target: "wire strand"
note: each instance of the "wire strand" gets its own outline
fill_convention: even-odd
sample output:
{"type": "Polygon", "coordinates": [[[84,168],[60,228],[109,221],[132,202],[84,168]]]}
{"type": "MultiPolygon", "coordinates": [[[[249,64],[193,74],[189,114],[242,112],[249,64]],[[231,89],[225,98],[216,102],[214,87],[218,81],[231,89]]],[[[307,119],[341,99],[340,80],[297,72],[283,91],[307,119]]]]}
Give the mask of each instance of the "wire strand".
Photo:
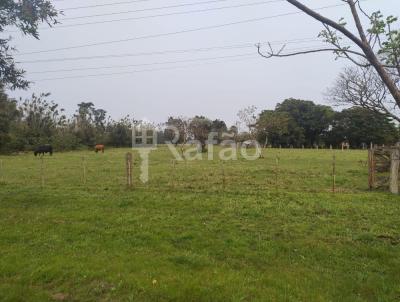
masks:
{"type": "Polygon", "coordinates": [[[33,80],[33,82],[44,81],[62,80],[67,79],[78,79],[85,78],[100,77],[118,75],[125,75],[146,72],[160,71],[167,70],[172,70],[191,67],[194,66],[198,66],[218,63],[222,63],[232,61],[239,61],[253,59],[261,59],[259,58],[261,57],[258,56],[251,58],[243,58],[227,60],[224,60],[220,62],[210,62],[198,64],[192,64],[181,66],[168,67],[151,69],[139,70],[130,71],[122,72],[106,73],[100,74],[96,73],[96,74],[81,75],[75,76],[60,77],[54,78],[48,78],[33,80]]]}
{"type": "MultiPolygon", "coordinates": [[[[137,20],[141,20],[153,18],[172,16],[179,15],[183,15],[196,13],[200,13],[214,11],[218,11],[228,9],[247,7],[251,7],[256,6],[269,4],[283,1],[281,0],[274,0],[272,1],[264,1],[249,3],[234,5],[212,8],[199,9],[195,10],[180,12],[174,12],[168,13],[143,16],[124,18],[109,20],[95,21],[91,22],[77,23],[71,24],[57,25],[50,27],[42,27],[41,30],[54,30],[58,29],[75,27],[80,26],[103,24],[127,21],[137,20]]],[[[227,0],[222,0],[225,1],[227,0]]],[[[17,31],[12,31],[15,32],[17,31]]]]}
{"type": "MultiPolygon", "coordinates": [[[[23,55],[29,55],[33,54],[54,52],[66,50],[78,49],[87,47],[91,47],[103,45],[108,45],[118,43],[147,39],[163,37],[181,34],[200,31],[221,28],[236,25],[257,22],[275,18],[293,15],[302,14],[301,10],[300,11],[293,12],[257,18],[246,19],[244,20],[226,23],[195,28],[164,33],[155,34],[140,36],[124,39],[107,41],[94,43],[84,44],[73,46],[51,49],[28,52],[18,54],[18,56],[23,55]]],[[[346,4],[338,4],[336,5],[326,6],[314,9],[319,10],[331,8],[344,6],[346,4]]]]}
{"type": "MultiPolygon", "coordinates": [[[[234,44],[230,45],[207,47],[184,49],[180,49],[160,51],[146,52],[131,53],[119,54],[113,54],[93,56],[69,57],[36,60],[26,60],[19,61],[16,63],[32,64],[50,62],[79,61],[77,60],[89,60],[109,58],[137,57],[140,56],[149,56],[171,54],[180,54],[202,52],[214,51],[219,50],[227,50],[254,47],[255,43],[247,42],[249,43],[234,44]]],[[[319,39],[311,38],[302,38],[286,40],[279,40],[270,42],[271,45],[290,44],[297,44],[313,42],[320,41],[319,39]]]]}
{"type": "MultiPolygon", "coordinates": [[[[55,80],[72,79],[76,79],[92,77],[99,77],[117,75],[131,74],[145,72],[179,69],[185,67],[195,66],[207,64],[211,64],[209,63],[204,63],[200,64],[192,64],[181,66],[174,66],[152,69],[139,70],[120,72],[107,73],[97,74],[99,73],[84,75],[68,76],[52,78],[47,78],[35,80],[32,81],[48,81],[55,80]]],[[[208,58],[197,59],[197,61],[222,60],[222,62],[237,61],[252,59],[263,59],[258,54],[254,52],[255,53],[242,54],[231,56],[208,58]]],[[[146,65],[170,64],[174,62],[158,62],[156,63],[150,63],[146,65]]],[[[288,51],[295,51],[308,49],[304,47],[302,48],[298,48],[288,49],[288,51]]],[[[178,63],[182,63],[182,61],[178,63]]]]}

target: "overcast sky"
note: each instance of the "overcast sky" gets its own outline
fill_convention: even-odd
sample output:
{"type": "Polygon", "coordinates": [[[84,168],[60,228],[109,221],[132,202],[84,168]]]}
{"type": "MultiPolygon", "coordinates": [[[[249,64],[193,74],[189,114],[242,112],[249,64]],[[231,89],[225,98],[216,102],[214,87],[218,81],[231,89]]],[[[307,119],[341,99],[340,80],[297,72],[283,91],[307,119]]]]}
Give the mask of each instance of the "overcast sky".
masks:
{"type": "MultiPolygon", "coordinates": [[[[272,41],[287,41],[287,49],[307,48],[322,45],[316,38],[322,26],[303,14],[281,16],[298,10],[284,1],[258,0],[95,0],[59,0],[54,2],[59,9],[65,9],[61,27],[40,30],[40,41],[11,32],[14,37],[13,44],[20,50],[17,59],[27,72],[27,79],[36,81],[28,91],[17,91],[9,94],[15,97],[26,97],[32,93],[51,92],[54,100],[72,114],[80,101],[92,101],[96,107],[105,109],[112,117],[117,118],[129,114],[137,119],[146,119],[156,122],[163,122],[170,116],[183,116],[204,115],[213,119],[220,118],[231,124],[237,119],[236,114],[240,109],[253,104],[260,110],[274,108],[277,103],[290,97],[312,100],[318,103],[326,103],[324,93],[347,62],[334,60],[333,54],[321,54],[281,59],[264,59],[257,55],[254,43],[272,41]],[[114,22],[86,24],[110,20],[114,22]],[[111,13],[119,13],[106,16],[97,16],[111,13]],[[103,56],[93,60],[92,56],[103,56]],[[190,50],[180,53],[176,50],[190,50]],[[87,23],[79,26],[68,26],[78,24],[87,23]],[[81,47],[90,44],[96,45],[81,47]]],[[[367,0],[363,4],[367,11],[381,10],[385,14],[400,15],[399,0],[367,0]]],[[[324,8],[321,13],[336,20],[343,16],[350,20],[347,6],[324,8]]],[[[305,4],[315,8],[342,4],[340,0],[303,0],[305,4]]],[[[278,49],[282,46],[282,42],[273,44],[278,49]]]]}

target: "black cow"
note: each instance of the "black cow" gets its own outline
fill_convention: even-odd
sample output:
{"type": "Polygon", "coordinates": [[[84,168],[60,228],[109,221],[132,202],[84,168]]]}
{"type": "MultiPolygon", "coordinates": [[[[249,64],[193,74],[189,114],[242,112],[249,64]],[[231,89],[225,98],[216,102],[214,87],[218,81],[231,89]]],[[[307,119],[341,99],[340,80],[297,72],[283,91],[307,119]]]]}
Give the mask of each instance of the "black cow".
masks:
{"type": "Polygon", "coordinates": [[[39,155],[45,155],[45,153],[49,153],[51,156],[53,153],[53,149],[51,145],[43,145],[39,146],[35,149],[34,154],[36,157],[39,153],[39,155]]]}

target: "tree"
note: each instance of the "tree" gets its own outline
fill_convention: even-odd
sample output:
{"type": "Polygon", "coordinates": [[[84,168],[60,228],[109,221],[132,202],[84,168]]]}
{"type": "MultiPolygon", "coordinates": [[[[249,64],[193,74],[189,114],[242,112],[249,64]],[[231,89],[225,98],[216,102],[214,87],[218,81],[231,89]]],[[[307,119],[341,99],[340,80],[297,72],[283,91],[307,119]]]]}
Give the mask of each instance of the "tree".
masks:
{"type": "Polygon", "coordinates": [[[17,108],[16,101],[9,98],[5,92],[3,87],[0,83],[0,151],[6,151],[7,147],[11,140],[11,131],[12,125],[16,122],[19,115],[17,108]]]}
{"type": "Polygon", "coordinates": [[[78,104],[78,109],[75,115],[75,127],[77,135],[80,139],[82,144],[89,146],[93,146],[97,143],[102,143],[106,140],[105,133],[106,126],[105,125],[107,116],[105,110],[101,109],[96,109],[92,102],[82,102],[78,104]]]}
{"type": "Polygon", "coordinates": [[[327,135],[326,139],[328,144],[339,146],[342,142],[346,140],[350,143],[352,147],[358,148],[363,146],[369,145],[371,142],[375,144],[391,144],[396,142],[399,137],[399,132],[395,124],[391,120],[381,113],[373,112],[367,109],[359,107],[349,108],[335,114],[335,117],[332,123],[332,128],[327,135]]]}
{"type": "Polygon", "coordinates": [[[206,152],[207,150],[206,146],[207,144],[208,136],[211,131],[212,127],[212,121],[207,118],[203,116],[195,116],[190,122],[189,126],[189,130],[192,137],[196,140],[200,142],[201,153],[202,152],[206,152]]]}
{"type": "Polygon", "coordinates": [[[213,121],[212,120],[211,130],[212,132],[216,132],[218,135],[217,139],[219,144],[224,138],[223,136],[227,131],[227,127],[225,122],[221,120],[217,119],[213,121]]]}
{"type": "Polygon", "coordinates": [[[105,110],[101,109],[94,109],[92,113],[93,115],[93,122],[96,128],[100,131],[104,131],[106,126],[105,124],[106,124],[107,113],[105,110]]]}
{"type": "Polygon", "coordinates": [[[132,124],[135,122],[128,116],[127,116],[117,121],[109,120],[106,127],[107,135],[107,144],[117,147],[129,147],[132,143],[132,124]]]}
{"type": "Polygon", "coordinates": [[[327,95],[334,104],[347,106],[348,105],[360,107],[367,109],[373,112],[383,114],[391,118],[400,122],[399,108],[391,96],[387,88],[376,73],[376,71],[372,68],[362,68],[357,66],[344,69],[344,70],[338,77],[333,87],[329,89],[327,95]]]}
{"type": "Polygon", "coordinates": [[[186,143],[187,139],[187,133],[188,123],[187,119],[186,119],[182,117],[169,117],[168,120],[165,125],[168,127],[164,130],[164,136],[167,141],[171,141],[172,142],[177,146],[178,144],[182,144],[186,143]]]}
{"type": "Polygon", "coordinates": [[[54,101],[48,101],[47,98],[51,95],[48,93],[43,93],[38,96],[34,94],[30,98],[20,102],[19,109],[21,121],[20,122],[19,132],[18,136],[22,139],[25,147],[29,149],[39,144],[52,143],[53,138],[55,137],[59,128],[66,126],[67,119],[64,113],[64,109],[60,108],[54,101]]]}
{"type": "Polygon", "coordinates": [[[265,148],[269,144],[280,144],[280,139],[285,135],[289,134],[289,126],[291,119],[288,113],[284,112],[277,112],[273,110],[263,110],[260,114],[256,124],[257,133],[257,137],[258,141],[264,143],[265,148]]]}
{"type": "Polygon", "coordinates": [[[259,54],[267,58],[276,57],[284,57],[321,52],[332,52],[339,58],[344,58],[349,60],[353,63],[362,68],[373,68],[382,82],[387,88],[397,106],[400,107],[400,90],[399,86],[400,70],[400,31],[393,28],[398,19],[390,15],[386,18],[378,11],[369,15],[363,10],[359,0],[341,0],[348,5],[357,30],[352,33],[347,27],[346,22],[342,19],[336,22],[316,12],[300,2],[296,0],[285,0],[321,23],[324,27],[319,36],[323,38],[330,46],[329,48],[322,48],[291,53],[285,53],[283,46],[279,51],[274,51],[270,44],[268,49],[265,53],[258,44],[258,50],[259,54]],[[360,17],[360,13],[369,20],[369,28],[365,30],[360,17]],[[346,38],[350,43],[343,44],[343,38],[346,38]]]}
{"type": "Polygon", "coordinates": [[[232,125],[228,130],[228,136],[225,138],[229,139],[229,138],[231,139],[237,144],[239,140],[239,130],[237,125],[232,125]]]}
{"type": "MultiPolygon", "coordinates": [[[[2,0],[0,3],[0,32],[4,32],[5,28],[13,26],[17,27],[25,35],[33,36],[34,38],[39,39],[38,27],[40,23],[48,23],[50,26],[57,23],[56,19],[58,13],[49,0],[24,0],[20,1],[10,0],[2,0]]],[[[11,38],[5,39],[0,37],[0,81],[4,87],[15,89],[20,88],[24,89],[29,86],[29,82],[23,78],[25,72],[17,67],[12,54],[16,49],[9,45],[11,38]]]]}
{"type": "Polygon", "coordinates": [[[240,110],[237,115],[241,123],[245,125],[246,126],[248,131],[250,134],[254,134],[253,132],[253,128],[255,125],[257,118],[256,114],[257,108],[258,107],[253,106],[249,106],[245,108],[240,110]]]}
{"type": "Polygon", "coordinates": [[[298,137],[296,142],[295,139],[291,139],[293,145],[297,145],[298,146],[304,143],[300,143],[301,136],[297,128],[301,128],[303,132],[305,140],[305,144],[310,147],[321,144],[322,135],[328,130],[334,114],[332,107],[321,105],[316,105],[314,102],[294,99],[288,99],[276,106],[276,112],[287,113],[295,123],[295,125],[289,125],[290,133],[295,134],[294,138],[298,137]]]}
{"type": "Polygon", "coordinates": [[[75,130],[76,136],[80,139],[80,143],[89,146],[95,145],[95,130],[92,124],[93,118],[94,104],[91,102],[82,102],[78,104],[78,109],[75,115],[75,130]]]}

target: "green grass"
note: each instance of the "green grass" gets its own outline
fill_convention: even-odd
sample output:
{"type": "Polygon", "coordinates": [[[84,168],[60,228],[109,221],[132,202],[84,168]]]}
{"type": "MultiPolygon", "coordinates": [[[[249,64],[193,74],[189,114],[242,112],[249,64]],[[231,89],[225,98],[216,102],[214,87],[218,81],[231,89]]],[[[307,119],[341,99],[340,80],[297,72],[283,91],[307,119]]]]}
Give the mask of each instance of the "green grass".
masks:
{"type": "Polygon", "coordinates": [[[3,167],[0,173],[0,301],[298,301],[400,301],[400,200],[398,196],[367,190],[366,151],[337,152],[337,194],[332,194],[332,152],[327,150],[264,150],[265,158],[250,162],[242,159],[230,162],[206,161],[179,162],[174,169],[171,155],[165,147],[151,153],[149,184],[139,183],[139,157],[135,153],[134,190],[126,190],[124,154],[129,150],[119,149],[107,150],[105,154],[86,152],[57,153],[44,159],[44,188],[40,175],[41,160],[30,154],[0,157],[3,167]],[[87,181],[83,182],[82,156],[86,157],[87,181]],[[281,159],[276,166],[276,156],[281,159]]]}

